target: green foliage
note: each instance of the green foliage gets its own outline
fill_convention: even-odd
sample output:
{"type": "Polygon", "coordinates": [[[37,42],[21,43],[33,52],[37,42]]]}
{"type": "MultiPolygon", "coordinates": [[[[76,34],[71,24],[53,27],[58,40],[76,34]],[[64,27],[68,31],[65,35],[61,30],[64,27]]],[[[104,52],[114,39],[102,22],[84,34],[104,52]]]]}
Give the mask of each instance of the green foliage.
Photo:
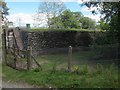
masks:
{"type": "MultiPolygon", "coordinates": [[[[41,2],[38,8],[37,14],[34,20],[38,23],[38,26],[42,24],[43,23],[45,22],[43,21],[47,19],[47,26],[50,28],[51,27],[50,22],[51,24],[50,20],[52,19],[49,19],[53,17],[54,18],[60,15],[66,8],[63,2],[41,2]],[[41,13],[46,13],[44,14],[45,16],[46,17],[41,19],[41,14],[40,16],[41,13]]],[[[55,25],[60,25],[58,23],[55,25]]]]}
{"type": "Polygon", "coordinates": [[[94,44],[99,45],[111,44],[112,42],[112,38],[110,41],[106,35],[100,35],[102,36],[97,36],[97,37],[94,42],[94,44]]]}
{"type": "Polygon", "coordinates": [[[99,74],[103,73],[104,69],[102,65],[98,63],[96,66],[96,73],[99,74]]]}
{"type": "Polygon", "coordinates": [[[7,8],[7,3],[2,0],[3,1],[0,0],[0,9],[1,7],[0,13],[0,17],[2,14],[2,21],[5,21],[6,20],[6,16],[10,13],[8,12],[9,10],[8,6],[7,8]],[[2,11],[1,12],[1,10],[2,10],[2,11]]]}
{"type": "Polygon", "coordinates": [[[87,65],[83,65],[81,69],[80,70],[81,74],[85,75],[88,74],[88,66],[87,65]]]}
{"type": "Polygon", "coordinates": [[[55,62],[53,65],[52,71],[50,72],[55,73],[57,70],[57,64],[55,62]]]}
{"type": "Polygon", "coordinates": [[[82,75],[87,75],[88,73],[88,66],[86,65],[81,65],[79,66],[75,65],[72,67],[72,71],[77,74],[82,75]]]}
{"type": "MultiPolygon", "coordinates": [[[[94,60],[90,58],[93,57],[94,53],[93,55],[91,51],[81,51],[80,49],[80,52],[74,52],[73,55],[72,63],[74,64],[72,68],[73,73],[70,73],[66,72],[68,57],[67,59],[67,54],[59,54],[47,55],[43,55],[39,57],[36,57],[36,60],[41,64],[42,68],[42,70],[41,70],[38,68],[34,69],[30,71],[18,71],[13,69],[6,66],[3,66],[2,69],[3,80],[4,78],[7,79],[9,81],[24,81],[32,85],[36,86],[36,85],[40,87],[41,88],[80,88],[117,88],[119,85],[118,76],[119,74],[118,69],[116,64],[111,64],[109,61],[105,62],[104,59],[98,60],[94,60]],[[98,65],[95,63],[99,63],[98,65]],[[52,71],[54,72],[51,72],[52,71]]],[[[115,61],[113,60],[112,60],[113,62],[115,61]]]]}
{"type": "Polygon", "coordinates": [[[0,50],[2,47],[2,35],[0,33],[0,50]]]}
{"type": "Polygon", "coordinates": [[[79,68],[80,70],[79,66],[75,65],[72,66],[72,71],[77,74],[81,73],[80,72],[79,68]]]}
{"type": "Polygon", "coordinates": [[[100,34],[96,36],[96,37],[93,44],[100,45],[114,44],[118,43],[116,36],[116,32],[112,31],[104,31],[101,33],[100,31],[100,34]],[[103,34],[103,32],[104,32],[104,33],[103,34]]]}
{"type": "Polygon", "coordinates": [[[81,27],[85,29],[95,29],[95,21],[87,17],[84,17],[80,19],[80,23],[82,24],[81,27]]]}
{"type": "Polygon", "coordinates": [[[63,15],[61,15],[61,21],[63,22],[64,28],[75,28],[79,27],[78,23],[79,24],[78,20],[77,22],[76,19],[73,14],[70,10],[67,10],[63,12],[63,15]]]}
{"type": "Polygon", "coordinates": [[[120,16],[120,2],[107,2],[101,1],[103,2],[87,2],[83,4],[90,8],[92,7],[96,7],[97,9],[92,11],[93,14],[97,14],[99,12],[103,15],[104,13],[104,17],[101,19],[106,23],[101,22],[101,28],[106,29],[109,31],[108,36],[110,35],[110,36],[115,38],[117,41],[118,42],[120,42],[119,38],[120,40],[120,34],[119,36],[120,32],[120,29],[119,31],[120,26],[119,23],[120,19],[119,14],[120,16]]]}
{"type": "Polygon", "coordinates": [[[98,24],[95,26],[96,30],[100,30],[101,28],[99,24],[98,24]]]}
{"type": "MultiPolygon", "coordinates": [[[[98,72],[99,69],[100,72],[95,73],[91,76],[90,74],[81,74],[79,75],[74,73],[70,73],[59,71],[54,72],[56,73],[52,73],[49,71],[45,72],[47,71],[34,72],[34,71],[21,72],[17,71],[5,66],[3,66],[3,71],[4,77],[2,77],[8,79],[6,80],[20,81],[18,80],[25,81],[30,84],[35,85],[46,88],[51,88],[49,87],[54,88],[118,88],[119,85],[118,80],[118,74],[117,70],[113,64],[112,66],[111,66],[107,68],[103,67],[103,69],[101,69],[101,66],[98,68],[97,69],[95,68],[98,72]]],[[[93,70],[92,72],[94,72],[93,70]]]]}
{"type": "Polygon", "coordinates": [[[63,22],[62,24],[61,19],[58,15],[58,17],[54,17],[49,19],[50,23],[50,28],[56,28],[60,29],[63,28],[63,22]]]}
{"type": "Polygon", "coordinates": [[[72,12],[69,10],[65,10],[63,13],[56,17],[54,17],[50,19],[49,20],[50,24],[51,22],[51,28],[77,28],[80,29],[78,28],[89,29],[94,29],[95,27],[96,22],[93,20],[87,17],[84,17],[81,12],[72,12]]]}
{"type": "Polygon", "coordinates": [[[73,31],[86,32],[106,32],[101,30],[96,30],[84,29],[77,29],[75,28],[63,29],[58,28],[60,29],[56,28],[58,29],[49,28],[51,29],[45,28],[31,28],[30,30],[25,30],[29,32],[29,31],[31,32],[42,31],[40,32],[47,31],[58,31],[62,32],[67,31],[73,31]]]}
{"type": "Polygon", "coordinates": [[[118,52],[119,54],[118,47],[119,47],[118,44],[112,44],[108,45],[103,45],[105,46],[101,45],[94,45],[92,46],[92,50],[93,50],[95,55],[92,57],[95,57],[97,59],[102,59],[100,58],[105,59],[110,59],[108,60],[114,59],[118,59],[118,52]]]}
{"type": "Polygon", "coordinates": [[[32,70],[35,72],[40,72],[41,70],[41,68],[36,68],[32,70]]]}
{"type": "Polygon", "coordinates": [[[100,24],[100,28],[103,30],[109,30],[109,24],[105,22],[103,21],[105,20],[100,20],[98,23],[100,24]]]}

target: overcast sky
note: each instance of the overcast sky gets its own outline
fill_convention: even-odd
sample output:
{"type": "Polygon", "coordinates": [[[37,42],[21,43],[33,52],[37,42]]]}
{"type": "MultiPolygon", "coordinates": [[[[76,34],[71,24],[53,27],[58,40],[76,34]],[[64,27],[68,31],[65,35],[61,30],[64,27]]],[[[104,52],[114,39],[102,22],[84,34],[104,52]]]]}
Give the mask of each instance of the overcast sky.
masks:
{"type": "MultiPolygon", "coordinates": [[[[33,19],[34,18],[39,5],[41,0],[28,0],[30,1],[26,0],[12,0],[8,1],[10,0],[4,0],[7,2],[7,6],[11,9],[9,11],[10,13],[8,17],[9,21],[12,21],[13,22],[15,26],[19,26],[20,23],[21,26],[25,26],[27,24],[31,24],[33,27],[34,22],[35,23],[33,19]],[[25,1],[27,2],[24,2],[25,1]]],[[[67,8],[68,9],[69,9],[74,12],[79,11],[77,12],[82,12],[83,15],[87,17],[89,17],[93,19],[97,22],[100,18],[99,16],[101,15],[93,15],[90,11],[86,6],[82,6],[82,8],[80,4],[81,4],[81,0],[62,0],[67,8]]],[[[47,1],[52,1],[50,0],[49,0],[47,1]]],[[[58,1],[60,0],[56,0],[58,1]]],[[[42,16],[44,16],[43,14],[42,16]]]]}

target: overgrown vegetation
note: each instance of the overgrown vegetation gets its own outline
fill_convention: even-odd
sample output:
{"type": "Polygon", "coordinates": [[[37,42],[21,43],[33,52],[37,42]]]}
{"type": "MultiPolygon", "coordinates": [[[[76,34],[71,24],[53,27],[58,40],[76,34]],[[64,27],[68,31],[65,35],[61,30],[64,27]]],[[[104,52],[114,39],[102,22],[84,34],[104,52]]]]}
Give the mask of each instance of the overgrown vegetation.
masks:
{"type": "Polygon", "coordinates": [[[111,41],[115,41],[114,40],[120,43],[120,42],[119,38],[120,40],[120,34],[119,36],[120,32],[120,29],[119,31],[120,26],[119,23],[120,19],[119,14],[120,16],[120,2],[104,2],[104,0],[100,2],[84,2],[83,5],[85,5],[89,8],[93,7],[98,8],[91,11],[93,14],[97,14],[99,12],[102,16],[104,13],[104,16],[100,22],[101,22],[100,25],[101,28],[104,29],[108,29],[106,30],[110,33],[107,34],[108,36],[104,38],[108,38],[112,44],[113,42],[111,41]]]}
{"type": "Polygon", "coordinates": [[[68,73],[67,68],[67,55],[65,54],[48,55],[44,55],[36,58],[39,62],[41,65],[43,69],[42,71],[38,68],[34,69],[30,71],[17,71],[6,66],[3,66],[3,78],[4,78],[11,81],[11,80],[16,81],[25,81],[30,84],[35,85],[42,87],[53,88],[92,88],[117,88],[119,84],[118,79],[118,68],[116,64],[111,64],[115,61],[111,62],[111,61],[104,62],[107,60],[94,60],[90,59],[91,55],[95,54],[94,53],[86,51],[85,51],[81,53],[75,52],[77,53],[73,53],[73,57],[72,64],[73,64],[72,69],[72,73],[68,73]]]}
{"type": "Polygon", "coordinates": [[[3,68],[3,76],[8,80],[12,80],[17,81],[22,80],[20,81],[25,81],[30,84],[35,85],[42,87],[44,87],[51,88],[49,87],[56,88],[118,88],[119,83],[118,80],[118,73],[117,68],[113,65],[109,66],[111,67],[106,68],[102,66],[97,65],[94,71],[93,69],[92,72],[89,71],[88,68],[80,66],[81,67],[83,67],[78,71],[79,73],[75,74],[76,71],[72,73],[70,73],[62,71],[56,71],[53,73],[50,72],[52,71],[41,71],[37,72],[33,70],[34,71],[29,71],[23,72],[17,71],[5,66],[3,68]]]}
{"type": "MultiPolygon", "coordinates": [[[[68,73],[67,68],[67,54],[45,55],[36,58],[39,62],[43,68],[42,72],[39,68],[34,69],[30,71],[22,71],[24,72],[17,71],[6,66],[3,66],[3,78],[7,79],[8,80],[20,81],[25,81],[30,84],[37,85],[41,87],[58,88],[91,88],[89,87],[96,88],[116,88],[120,87],[119,82],[119,78],[118,58],[117,56],[120,56],[116,44],[120,41],[119,38],[120,38],[119,33],[119,28],[120,26],[118,22],[119,22],[120,17],[118,17],[120,13],[120,3],[116,3],[110,2],[112,3],[104,2],[88,2],[83,5],[85,5],[90,8],[93,7],[97,7],[98,12],[102,13],[100,14],[105,14],[105,17],[100,22],[100,27],[98,24],[99,29],[108,30],[102,32],[106,32],[108,33],[104,36],[100,36],[92,43],[93,47],[95,53],[88,51],[78,53],[73,53],[73,57],[72,64],[73,64],[72,69],[72,73],[68,73]],[[114,44],[116,45],[112,47],[110,46],[109,48],[109,44],[114,44]],[[103,6],[99,10],[100,5],[103,6]],[[108,45],[107,47],[103,46],[107,44],[108,45]],[[102,48],[101,46],[97,45],[102,45],[102,48]],[[116,64],[111,64],[114,63],[116,64]]],[[[99,32],[102,30],[87,30],[90,29],[95,29],[95,22],[88,18],[82,18],[81,19],[82,15],[80,12],[72,12],[68,10],[68,11],[63,12],[63,14],[57,16],[50,19],[48,19],[48,26],[50,29],[35,28],[28,31],[34,32],[35,31],[60,31],[60,32],[68,30],[71,31],[75,30],[76,31],[99,32]],[[68,28],[66,29],[52,29],[53,28],[68,28]],[[83,29],[75,29],[77,28],[85,28],[83,29]],[[59,17],[61,18],[59,21],[59,17]]],[[[2,7],[5,14],[4,15],[8,15],[8,10],[10,10],[6,7],[6,3],[2,2],[2,7]],[[4,11],[4,8],[6,8],[6,11],[4,11]]],[[[96,14],[96,11],[92,11],[92,13],[96,14]]],[[[88,42],[90,40],[83,40],[88,42]]],[[[3,19],[6,19],[5,18],[3,15],[3,19]]]]}
{"type": "Polygon", "coordinates": [[[100,30],[96,30],[84,29],[74,29],[76,28],[68,29],[54,29],[50,28],[52,29],[42,28],[32,28],[29,30],[25,30],[28,31],[33,31],[31,32],[38,31],[62,31],[60,32],[65,31],[79,31],[83,32],[81,31],[94,32],[105,32],[105,31],[98,29],[100,30]]]}

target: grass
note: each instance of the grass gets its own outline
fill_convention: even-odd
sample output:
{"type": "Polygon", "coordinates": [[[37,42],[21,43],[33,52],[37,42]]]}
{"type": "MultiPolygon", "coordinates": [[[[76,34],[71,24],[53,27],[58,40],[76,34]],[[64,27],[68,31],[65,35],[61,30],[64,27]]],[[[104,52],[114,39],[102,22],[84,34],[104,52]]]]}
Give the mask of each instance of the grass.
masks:
{"type": "Polygon", "coordinates": [[[2,49],[2,38],[0,34],[0,49],[2,49]]]}
{"type": "Polygon", "coordinates": [[[71,87],[78,88],[117,88],[118,86],[118,74],[117,70],[113,70],[113,66],[112,69],[108,68],[104,69],[104,71],[99,71],[99,72],[97,71],[93,73],[83,74],[85,73],[81,74],[69,73],[61,71],[57,71],[53,73],[50,72],[52,71],[42,71],[36,72],[33,70],[34,71],[29,71],[23,72],[17,71],[5,66],[3,68],[4,78],[6,78],[8,80],[13,80],[17,81],[22,80],[20,81],[25,81],[30,84],[35,85],[42,87],[52,87],[57,88],[55,87],[60,88],[73,88],[71,87]]]}
{"type": "MultiPolygon", "coordinates": [[[[91,51],[83,51],[81,52],[73,52],[72,59],[72,63],[73,67],[75,65],[80,65],[78,66],[83,65],[88,65],[93,67],[98,63],[100,63],[105,66],[109,66],[113,63],[116,63],[117,65],[117,62],[114,62],[117,60],[102,60],[104,59],[96,60],[92,59],[95,57],[95,53],[91,51]]],[[[68,58],[67,54],[55,54],[53,55],[44,55],[36,58],[37,61],[41,64],[44,69],[52,69],[53,66],[56,65],[56,69],[60,69],[58,70],[63,69],[67,69],[67,62],[68,58]]]]}
{"type": "MultiPolygon", "coordinates": [[[[98,60],[98,62],[90,59],[90,57],[94,54],[88,51],[83,51],[85,52],[77,52],[73,53],[73,62],[72,60],[73,65],[72,69],[72,73],[69,73],[66,71],[67,67],[67,54],[46,55],[44,55],[36,58],[42,66],[43,70],[39,70],[39,68],[31,70],[32,71],[18,71],[6,66],[3,66],[3,78],[8,79],[6,80],[20,81],[24,81],[32,85],[36,85],[41,87],[45,87],[50,88],[48,87],[57,88],[115,88],[119,87],[118,76],[118,69],[116,65],[115,64],[107,63],[109,65],[105,66],[101,64],[96,64],[100,62],[98,60]]],[[[100,61],[102,61],[101,59],[100,61]]]]}
{"type": "Polygon", "coordinates": [[[26,31],[30,31],[32,32],[37,31],[81,31],[94,32],[99,32],[103,30],[95,30],[83,29],[73,29],[75,28],[69,29],[54,29],[42,28],[31,28],[32,29],[26,31]]]}

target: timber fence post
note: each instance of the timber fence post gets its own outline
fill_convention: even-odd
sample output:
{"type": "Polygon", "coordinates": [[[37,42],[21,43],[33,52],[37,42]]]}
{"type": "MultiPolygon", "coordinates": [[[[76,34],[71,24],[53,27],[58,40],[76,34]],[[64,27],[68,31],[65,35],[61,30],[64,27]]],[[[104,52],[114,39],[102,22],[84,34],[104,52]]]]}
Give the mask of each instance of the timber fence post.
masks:
{"type": "Polygon", "coordinates": [[[69,46],[68,55],[68,71],[71,72],[71,68],[72,64],[71,61],[72,63],[72,46],[69,46]]]}
{"type": "Polygon", "coordinates": [[[17,50],[18,49],[14,48],[14,67],[16,70],[16,64],[17,62],[16,63],[17,59],[17,55],[16,57],[17,50]]]}
{"type": "Polygon", "coordinates": [[[32,64],[31,59],[32,61],[31,57],[32,59],[31,55],[32,57],[32,46],[30,45],[28,50],[27,51],[27,69],[29,70],[32,68],[32,64]]]}
{"type": "Polygon", "coordinates": [[[7,65],[6,56],[6,30],[4,28],[2,36],[2,63],[6,65],[7,65]]]}

